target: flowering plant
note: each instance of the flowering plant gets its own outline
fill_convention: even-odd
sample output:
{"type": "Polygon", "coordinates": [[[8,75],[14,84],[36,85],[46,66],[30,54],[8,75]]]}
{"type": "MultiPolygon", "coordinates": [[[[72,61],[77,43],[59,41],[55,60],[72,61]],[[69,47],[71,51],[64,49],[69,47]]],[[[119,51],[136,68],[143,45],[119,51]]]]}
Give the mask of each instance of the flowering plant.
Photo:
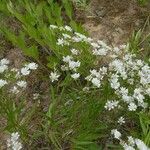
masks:
{"type": "Polygon", "coordinates": [[[16,34],[5,27],[1,29],[2,32],[12,44],[20,48],[27,59],[34,59],[34,62],[21,64],[20,68],[13,67],[13,62],[6,57],[0,60],[0,90],[1,94],[0,105],[0,114],[4,123],[2,130],[11,132],[11,136],[6,141],[7,148],[15,150],[36,148],[49,149],[71,149],[75,150],[82,149],[94,150],[105,149],[119,149],[132,150],[136,149],[143,150],[149,150],[150,144],[150,117],[149,113],[150,103],[150,70],[149,61],[145,61],[129,50],[128,45],[110,46],[103,41],[93,39],[86,34],[83,28],[78,25],[73,21],[72,14],[72,10],[69,1],[64,0],[62,7],[57,3],[50,0],[42,2],[17,1],[15,5],[10,2],[1,1],[5,9],[14,16],[21,22],[22,26],[21,30],[16,34]],[[64,8],[69,21],[64,23],[62,13],[64,8]]]}

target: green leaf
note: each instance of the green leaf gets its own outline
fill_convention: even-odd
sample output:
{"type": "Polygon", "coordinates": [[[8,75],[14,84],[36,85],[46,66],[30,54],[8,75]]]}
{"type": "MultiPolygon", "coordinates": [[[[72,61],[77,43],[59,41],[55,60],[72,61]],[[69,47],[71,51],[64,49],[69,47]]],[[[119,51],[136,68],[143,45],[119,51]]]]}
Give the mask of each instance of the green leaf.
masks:
{"type": "Polygon", "coordinates": [[[36,46],[30,46],[32,47],[28,48],[23,49],[23,50],[25,54],[26,55],[30,57],[32,57],[36,59],[40,58],[39,57],[39,52],[36,46]]]}
{"type": "Polygon", "coordinates": [[[47,58],[48,62],[47,66],[51,69],[53,69],[58,65],[60,61],[59,60],[56,56],[48,56],[47,58]]]}
{"type": "Polygon", "coordinates": [[[72,16],[73,12],[72,11],[72,3],[71,5],[70,1],[66,0],[63,0],[63,4],[64,4],[65,11],[70,20],[72,20],[72,16]]]}

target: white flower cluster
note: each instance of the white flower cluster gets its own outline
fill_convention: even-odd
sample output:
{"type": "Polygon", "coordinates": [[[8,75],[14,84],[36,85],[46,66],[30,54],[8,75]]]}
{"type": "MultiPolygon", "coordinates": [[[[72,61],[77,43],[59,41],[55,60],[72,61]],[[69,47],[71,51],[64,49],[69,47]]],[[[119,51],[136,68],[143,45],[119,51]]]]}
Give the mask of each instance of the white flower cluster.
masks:
{"type": "Polygon", "coordinates": [[[38,93],[34,93],[33,95],[33,99],[36,100],[40,97],[40,94],[38,93]]]}
{"type": "Polygon", "coordinates": [[[109,110],[109,111],[117,107],[118,107],[119,101],[113,100],[109,100],[111,101],[107,101],[107,102],[104,107],[105,107],[105,109],[109,110]]]}
{"type": "Polygon", "coordinates": [[[118,120],[117,122],[121,125],[125,123],[125,121],[124,117],[121,116],[118,120]]]}
{"type": "Polygon", "coordinates": [[[52,29],[58,29],[62,31],[67,31],[71,32],[72,30],[72,28],[71,27],[66,25],[65,27],[61,27],[63,26],[59,27],[55,25],[50,25],[49,28],[52,29]]]}
{"type": "Polygon", "coordinates": [[[15,79],[19,79],[17,82],[16,85],[13,86],[10,91],[11,92],[15,94],[17,94],[21,91],[20,90],[21,89],[25,89],[27,86],[27,82],[23,80],[20,80],[21,77],[24,76],[26,76],[30,74],[31,72],[31,70],[36,70],[38,68],[38,64],[37,64],[33,62],[31,63],[25,64],[24,67],[23,66],[20,70],[18,69],[14,69],[11,71],[17,72],[15,77],[17,78],[15,79]],[[19,88],[20,88],[20,89],[17,89],[19,88]]]}
{"type": "Polygon", "coordinates": [[[98,70],[100,71],[94,70],[96,69],[90,70],[90,72],[91,74],[85,78],[86,80],[91,81],[93,85],[99,88],[101,85],[101,81],[102,81],[105,74],[107,74],[107,68],[105,67],[103,67],[98,70]]]}
{"type": "Polygon", "coordinates": [[[49,78],[50,78],[52,82],[57,81],[59,80],[57,79],[61,76],[57,73],[56,69],[54,72],[51,72],[49,78]]]}
{"type": "Polygon", "coordinates": [[[92,47],[93,45],[93,55],[102,56],[103,56],[107,55],[108,51],[112,49],[108,46],[102,41],[98,41],[96,42],[91,43],[92,47]]]}
{"type": "MultiPolygon", "coordinates": [[[[73,71],[76,71],[78,67],[80,67],[80,65],[81,63],[79,61],[75,61],[73,60],[73,57],[68,55],[66,57],[65,56],[63,56],[63,62],[67,63],[67,66],[62,66],[67,69],[66,70],[73,70],[73,71]]],[[[65,70],[64,70],[65,71],[65,70]]]]}
{"type": "Polygon", "coordinates": [[[131,54],[126,51],[125,54],[120,53],[121,56],[116,56],[114,60],[109,63],[109,71],[110,77],[109,81],[110,81],[111,88],[115,90],[115,92],[121,100],[127,104],[128,106],[128,110],[131,111],[136,111],[138,107],[140,107],[144,109],[148,107],[148,103],[143,101],[145,100],[145,95],[150,95],[149,93],[150,91],[149,89],[150,85],[149,86],[150,80],[150,67],[145,63],[141,60],[135,58],[135,55],[131,54]],[[130,87],[130,94],[127,86],[123,87],[124,82],[129,84],[128,87],[132,86],[132,90],[130,87]]]}
{"type": "MultiPolygon", "coordinates": [[[[78,59],[77,61],[78,55],[83,52],[75,49],[74,46],[75,43],[80,43],[80,44],[84,43],[88,45],[92,50],[90,51],[95,59],[95,63],[96,65],[99,59],[103,61],[104,55],[107,60],[105,66],[100,68],[99,70],[91,68],[89,75],[84,78],[88,81],[88,87],[90,81],[94,87],[102,89],[104,84],[107,82],[110,89],[114,94],[113,96],[118,100],[110,100],[108,99],[105,105],[105,109],[109,111],[116,109],[123,110],[121,109],[125,108],[129,111],[135,112],[135,111],[144,109],[148,108],[148,101],[150,94],[150,68],[148,64],[141,60],[136,58],[136,55],[128,52],[126,45],[122,45],[118,47],[109,47],[105,42],[101,41],[96,41],[80,33],[75,32],[69,27],[58,27],[51,24],[50,28],[53,32],[53,30],[63,31],[63,32],[60,38],[58,38],[57,44],[59,45],[68,47],[70,49],[70,46],[73,47],[70,51],[71,54],[63,57],[63,63],[66,64],[61,66],[62,71],[73,71],[73,74],[70,76],[75,79],[79,78],[81,75],[77,71],[79,67],[81,67],[81,63],[78,59]]],[[[125,123],[124,118],[120,118],[118,121],[119,125],[125,123]]],[[[56,80],[59,77],[55,74],[56,80]]]]}
{"type": "Polygon", "coordinates": [[[110,78],[110,82],[111,88],[117,90],[120,86],[119,79],[119,75],[115,74],[112,74],[110,78]]]}
{"type": "MultiPolygon", "coordinates": [[[[68,45],[68,47],[70,43],[65,39],[67,39],[71,38],[70,35],[63,33],[63,38],[59,38],[57,42],[57,45],[64,46],[64,45],[68,45]]],[[[50,30],[58,30],[66,32],[67,31],[68,32],[72,32],[72,28],[71,27],[66,25],[65,27],[61,27],[63,26],[59,27],[55,25],[51,25],[49,26],[50,30]]]]}
{"type": "Polygon", "coordinates": [[[150,68],[147,64],[145,65],[144,65],[138,73],[140,77],[140,82],[142,85],[146,85],[150,83],[150,68]]]}
{"type": "Polygon", "coordinates": [[[31,70],[35,70],[39,67],[38,66],[36,63],[32,62],[33,63],[25,64],[26,65],[22,68],[21,69],[21,74],[24,76],[29,75],[31,71],[31,70]]]}
{"type": "Polygon", "coordinates": [[[112,131],[111,129],[111,134],[112,134],[114,138],[120,141],[120,143],[124,149],[125,150],[137,150],[135,149],[142,150],[150,150],[150,148],[148,148],[142,140],[135,138],[134,138],[131,136],[126,137],[128,138],[128,141],[126,142],[121,139],[122,135],[117,129],[113,129],[112,131]]]}
{"type": "MultiPolygon", "coordinates": [[[[71,77],[76,80],[77,79],[80,77],[80,73],[78,73],[76,72],[78,68],[79,68],[81,64],[80,61],[74,61],[72,56],[66,55],[68,56],[63,56],[63,61],[65,64],[66,65],[62,65],[61,68],[64,72],[65,71],[70,70],[74,72],[75,73],[71,74],[71,77]]],[[[75,51],[74,53],[78,54],[78,51],[74,49],[71,49],[75,51]]]]}
{"type": "Polygon", "coordinates": [[[0,87],[1,89],[4,85],[8,84],[6,80],[0,79],[0,87]]]}
{"type": "Polygon", "coordinates": [[[8,64],[10,63],[8,59],[4,58],[0,60],[0,73],[2,73],[6,70],[8,69],[8,64]]]}
{"type": "MultiPolygon", "coordinates": [[[[0,60],[0,73],[2,73],[7,70],[8,70],[8,64],[10,63],[8,59],[4,58],[0,60]]],[[[5,80],[1,79],[0,80],[0,88],[1,88],[5,85],[9,83],[5,80]]]]}
{"type": "Polygon", "coordinates": [[[22,80],[18,81],[17,81],[16,85],[11,88],[10,91],[11,92],[15,94],[17,94],[21,91],[17,88],[20,87],[18,88],[25,89],[27,86],[27,82],[22,80]],[[17,87],[17,86],[18,86],[19,87],[17,87]]]}
{"type": "MultiPolygon", "coordinates": [[[[57,39],[57,45],[62,46],[68,46],[71,44],[69,43],[74,43],[85,42],[91,46],[93,50],[92,51],[93,55],[101,56],[105,56],[111,49],[105,42],[98,40],[99,41],[94,41],[93,39],[86,36],[80,33],[76,32],[73,33],[71,27],[67,26],[63,27],[58,27],[54,25],[50,25],[50,29],[53,30],[57,29],[58,30],[66,32],[67,30],[67,33],[62,33],[62,37],[57,39]]],[[[73,49],[71,50],[72,54],[77,55],[80,53],[77,50],[73,49]]]]}
{"type": "Polygon", "coordinates": [[[21,91],[18,88],[18,87],[22,89],[25,89],[27,86],[27,82],[21,79],[19,79],[23,76],[30,75],[28,74],[32,71],[30,70],[36,70],[38,66],[37,64],[33,62],[31,63],[25,64],[25,65],[23,68],[19,69],[13,68],[9,70],[8,69],[8,66],[10,61],[8,59],[5,58],[1,59],[0,64],[0,73],[4,73],[5,70],[8,70],[9,74],[8,72],[6,75],[2,75],[6,78],[8,78],[7,80],[1,79],[0,80],[0,87],[1,89],[4,85],[8,84],[9,77],[10,75],[15,73],[15,80],[18,79],[20,80],[16,81],[16,85],[15,85],[10,89],[10,93],[11,92],[15,94],[17,94],[21,91]]]}
{"type": "Polygon", "coordinates": [[[19,138],[20,138],[20,136],[18,132],[14,132],[16,133],[12,133],[10,139],[7,140],[7,147],[8,149],[17,150],[21,150],[22,149],[22,145],[19,138]]]}
{"type": "MultiPolygon", "coordinates": [[[[80,76],[80,74],[76,72],[77,70],[77,68],[79,68],[81,63],[78,61],[74,61],[72,56],[66,55],[68,56],[63,56],[63,62],[66,64],[61,66],[62,71],[65,71],[70,70],[74,71],[73,75],[72,73],[71,76],[73,79],[78,79],[80,76]]],[[[57,81],[59,80],[57,79],[61,76],[57,73],[56,69],[54,72],[51,72],[50,76],[49,76],[52,82],[57,81]]]]}
{"type": "Polygon", "coordinates": [[[79,50],[73,48],[72,50],[71,48],[71,53],[74,55],[79,55],[80,54],[79,50]]]}

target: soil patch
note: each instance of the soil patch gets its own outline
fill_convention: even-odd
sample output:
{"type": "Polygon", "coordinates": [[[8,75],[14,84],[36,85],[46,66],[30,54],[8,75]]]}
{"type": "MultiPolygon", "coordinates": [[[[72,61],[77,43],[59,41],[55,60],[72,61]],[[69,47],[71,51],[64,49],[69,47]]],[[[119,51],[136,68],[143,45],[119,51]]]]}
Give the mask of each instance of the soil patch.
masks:
{"type": "Polygon", "coordinates": [[[150,3],[144,7],[140,6],[137,2],[137,0],[120,0],[122,1],[114,0],[91,0],[86,12],[83,11],[81,16],[81,11],[77,11],[77,20],[79,20],[84,23],[84,26],[88,31],[93,38],[97,39],[104,40],[110,44],[117,45],[121,44],[126,43],[128,39],[134,30],[138,30],[143,27],[144,24],[147,18],[150,14],[150,3]]]}

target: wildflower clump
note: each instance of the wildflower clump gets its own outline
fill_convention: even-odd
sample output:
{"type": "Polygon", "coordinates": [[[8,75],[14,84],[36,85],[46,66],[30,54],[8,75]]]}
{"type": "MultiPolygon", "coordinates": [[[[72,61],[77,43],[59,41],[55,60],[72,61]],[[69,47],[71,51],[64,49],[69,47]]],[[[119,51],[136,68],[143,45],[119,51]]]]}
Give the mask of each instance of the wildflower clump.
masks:
{"type": "Polygon", "coordinates": [[[148,148],[146,144],[141,140],[136,138],[131,137],[133,136],[128,136],[127,139],[127,141],[122,140],[121,136],[123,135],[116,129],[112,129],[114,130],[111,130],[111,134],[112,134],[114,138],[120,141],[120,145],[125,149],[123,150],[137,150],[135,149],[142,150],[149,150],[150,148],[148,148]]]}
{"type": "MultiPolygon", "coordinates": [[[[95,141],[102,137],[107,137],[111,134],[111,140],[116,139],[125,150],[133,150],[137,148],[141,150],[143,146],[147,150],[149,149],[147,143],[141,140],[142,138],[137,134],[134,139],[132,135],[124,139],[129,133],[128,125],[131,119],[138,127],[137,119],[140,112],[148,113],[149,109],[150,87],[150,70],[149,63],[137,58],[135,54],[131,53],[126,45],[121,45],[117,47],[108,46],[104,41],[95,40],[85,35],[75,31],[69,26],[62,26],[50,25],[49,29],[53,34],[57,35],[55,40],[53,41],[55,46],[50,51],[48,58],[52,62],[43,67],[48,71],[48,74],[44,73],[39,83],[38,83],[40,87],[42,82],[46,80],[46,85],[47,91],[50,91],[49,95],[44,95],[46,98],[46,106],[41,103],[37,104],[38,108],[34,109],[33,114],[40,110],[40,119],[38,119],[39,124],[38,132],[42,127],[42,131],[39,134],[39,139],[47,139],[47,137],[57,149],[62,149],[61,144],[64,139],[68,145],[72,145],[76,148],[80,147],[80,139],[84,143],[89,143],[83,148],[86,148],[95,141]],[[122,133],[120,132],[120,128],[125,131],[122,133]],[[105,126],[98,127],[103,124],[105,126]]],[[[34,62],[26,63],[19,69],[13,68],[9,70],[8,66],[10,62],[6,59],[2,59],[0,63],[0,72],[3,74],[0,80],[0,88],[7,87],[9,92],[17,97],[23,90],[25,93],[28,86],[27,76],[29,76],[32,71],[38,69],[38,65],[34,62]],[[11,80],[8,78],[11,76],[11,80]]],[[[35,101],[40,99],[43,97],[35,90],[31,98],[35,101]]],[[[9,142],[11,146],[13,143],[21,149],[21,144],[14,142],[9,142]]],[[[25,110],[21,109],[19,110],[23,111],[25,110]]],[[[18,140],[18,134],[16,134],[18,140]]]]}
{"type": "MultiPolygon", "coordinates": [[[[120,126],[126,124],[126,120],[123,116],[127,117],[130,112],[135,113],[143,111],[147,111],[149,107],[150,85],[150,68],[148,62],[144,62],[143,60],[137,58],[136,55],[128,51],[127,45],[121,45],[117,47],[112,47],[108,46],[105,42],[99,40],[97,41],[82,34],[77,32],[73,33],[72,30],[66,30],[65,27],[59,27],[55,26],[55,28],[50,28],[50,30],[63,31],[62,35],[57,40],[56,45],[61,47],[65,47],[68,51],[67,55],[62,56],[62,65],[57,68],[62,75],[64,71],[72,75],[69,76],[75,80],[82,78],[82,81],[85,85],[84,89],[88,88],[88,92],[92,92],[93,89],[99,89],[101,97],[100,98],[101,100],[104,96],[105,102],[104,109],[111,113],[112,111],[119,114],[124,114],[115,120],[120,126]],[[91,58],[93,64],[88,66],[89,72],[87,68],[85,75],[81,70],[85,69],[83,64],[85,60],[80,59],[83,53],[85,56],[87,52],[91,58]],[[88,47],[91,48],[85,52],[84,49],[79,49],[83,43],[88,47]],[[109,89],[108,93],[102,93],[106,90],[105,88],[109,89]],[[99,60],[101,60],[102,64],[98,64],[99,60]],[[107,61],[103,63],[104,57],[107,61]],[[78,44],[78,49],[76,48],[78,44]],[[62,68],[60,70],[58,68],[62,68]]],[[[113,129],[111,133],[113,134],[115,138],[120,140],[121,134],[117,129],[113,129]]],[[[128,146],[121,139],[122,145],[126,150],[128,146]]],[[[137,147],[142,143],[138,140],[134,140],[137,147]]],[[[55,80],[59,80],[57,78],[62,76],[55,73],[55,80]]],[[[131,146],[129,146],[132,150],[131,146]]]]}
{"type": "Polygon", "coordinates": [[[20,136],[18,132],[14,132],[16,133],[12,133],[11,136],[7,141],[7,148],[11,150],[21,150],[22,148],[22,143],[20,141],[20,136]]]}

